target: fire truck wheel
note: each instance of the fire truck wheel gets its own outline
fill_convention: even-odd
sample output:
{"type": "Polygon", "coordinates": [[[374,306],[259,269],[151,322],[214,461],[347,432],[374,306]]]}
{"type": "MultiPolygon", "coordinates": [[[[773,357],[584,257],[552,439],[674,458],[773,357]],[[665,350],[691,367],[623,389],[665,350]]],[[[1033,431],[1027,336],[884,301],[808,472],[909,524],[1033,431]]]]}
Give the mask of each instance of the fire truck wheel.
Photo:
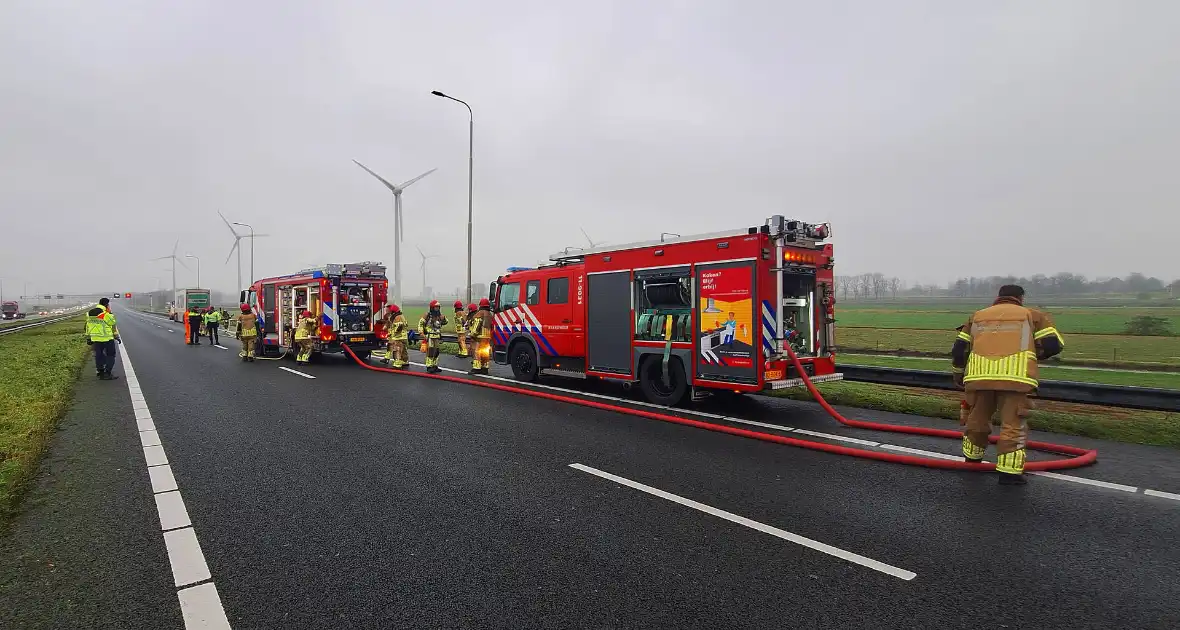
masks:
{"type": "Polygon", "coordinates": [[[678,404],[684,397],[688,389],[688,385],[684,369],[679,359],[673,357],[669,362],[669,384],[665,385],[661,377],[662,367],[662,358],[654,355],[644,359],[640,368],[640,386],[645,397],[650,402],[661,405],[670,406],[678,404]]]}
{"type": "Polygon", "coordinates": [[[535,381],[538,375],[538,367],[536,353],[530,344],[525,342],[518,342],[512,348],[511,353],[510,362],[515,378],[520,381],[529,382],[535,381]]]}

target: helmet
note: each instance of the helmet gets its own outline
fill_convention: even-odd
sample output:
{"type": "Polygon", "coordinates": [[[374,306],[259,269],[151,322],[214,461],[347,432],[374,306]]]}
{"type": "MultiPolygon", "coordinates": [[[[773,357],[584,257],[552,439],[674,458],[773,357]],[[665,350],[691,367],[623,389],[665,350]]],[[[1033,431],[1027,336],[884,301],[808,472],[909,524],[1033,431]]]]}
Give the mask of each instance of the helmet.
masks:
{"type": "Polygon", "coordinates": [[[480,308],[486,308],[490,307],[490,300],[487,298],[481,298],[479,305],[480,308]]]}
{"type": "Polygon", "coordinates": [[[240,310],[244,313],[249,313],[251,310],[249,305],[244,303],[240,305],[240,310]]]}
{"type": "Polygon", "coordinates": [[[477,309],[477,305],[474,303],[472,303],[467,306],[469,312],[475,312],[477,309]]]}
{"type": "Polygon", "coordinates": [[[304,310],[302,314],[303,318],[309,318],[313,316],[312,312],[308,310],[304,310]]]}
{"type": "Polygon", "coordinates": [[[387,307],[387,311],[391,313],[395,313],[400,312],[400,308],[395,304],[389,304],[387,307]]]}
{"type": "Polygon", "coordinates": [[[464,307],[463,302],[460,300],[456,300],[453,305],[455,310],[458,311],[463,309],[464,307]]]}
{"type": "Polygon", "coordinates": [[[440,306],[439,302],[436,300],[432,300],[429,304],[429,309],[434,310],[438,309],[440,306]]]}

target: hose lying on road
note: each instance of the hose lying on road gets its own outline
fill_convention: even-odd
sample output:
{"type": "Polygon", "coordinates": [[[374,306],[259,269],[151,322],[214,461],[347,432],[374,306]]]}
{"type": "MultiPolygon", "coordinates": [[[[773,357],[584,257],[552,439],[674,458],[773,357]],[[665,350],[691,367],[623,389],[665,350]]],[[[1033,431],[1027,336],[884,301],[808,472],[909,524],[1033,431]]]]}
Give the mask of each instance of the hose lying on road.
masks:
{"type": "MultiPolygon", "coordinates": [[[[936,468],[981,471],[994,470],[995,465],[991,463],[974,464],[965,462],[874,451],[794,438],[690,419],[668,414],[637,409],[601,402],[485,381],[440,374],[432,374],[374,366],[360,359],[347,344],[342,344],[345,351],[361,366],[370,370],[467,384],[630,415],[770,442],[874,460],[936,468]]],[[[1077,456],[1065,459],[1028,462],[1024,468],[1029,471],[1037,471],[1075,468],[1095,463],[1097,451],[1040,442],[1030,442],[1026,445],[1031,449],[1077,456]]],[[[826,402],[808,378],[804,375],[803,380],[812,394],[828,413],[841,423],[853,427],[960,439],[961,435],[956,431],[847,420],[826,402]]],[[[800,375],[805,373],[797,358],[791,353],[791,357],[800,375]]]]}

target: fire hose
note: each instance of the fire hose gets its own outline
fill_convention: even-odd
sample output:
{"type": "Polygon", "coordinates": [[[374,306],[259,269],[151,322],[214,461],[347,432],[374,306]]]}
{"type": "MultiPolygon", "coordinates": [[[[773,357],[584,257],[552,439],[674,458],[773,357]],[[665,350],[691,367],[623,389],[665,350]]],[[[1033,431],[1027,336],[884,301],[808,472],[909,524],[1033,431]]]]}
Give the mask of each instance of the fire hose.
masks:
{"type": "MultiPolygon", "coordinates": [[[[875,451],[801,439],[733,427],[656,412],[508,385],[441,374],[432,374],[374,366],[360,359],[347,344],[342,344],[345,351],[361,366],[370,370],[455,382],[614,412],[708,430],[758,440],[838,454],[895,463],[954,470],[990,471],[995,469],[995,463],[974,463],[875,451]]],[[[808,377],[794,352],[787,348],[788,355],[810,393],[829,415],[845,426],[873,430],[958,439],[962,437],[958,431],[852,420],[845,418],[826,401],[808,377]]],[[[1030,440],[1026,445],[1029,449],[1071,456],[1067,458],[1026,462],[1025,471],[1040,471],[1076,468],[1092,464],[1097,460],[1097,451],[1030,440]]],[[[991,442],[998,442],[998,437],[992,435],[991,442]]]]}

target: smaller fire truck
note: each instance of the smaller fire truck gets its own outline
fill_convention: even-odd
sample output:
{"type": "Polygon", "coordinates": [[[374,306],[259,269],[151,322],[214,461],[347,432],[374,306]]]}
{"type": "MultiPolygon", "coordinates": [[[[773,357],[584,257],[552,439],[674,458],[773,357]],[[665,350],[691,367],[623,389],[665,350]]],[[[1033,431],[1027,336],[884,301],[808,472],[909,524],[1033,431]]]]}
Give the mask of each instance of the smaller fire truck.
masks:
{"type": "Polygon", "coordinates": [[[379,262],[366,261],[346,264],[329,264],[322,267],[305,269],[295,274],[258,280],[246,291],[241,291],[240,302],[249,305],[259,319],[260,334],[259,356],[278,356],[285,352],[293,355],[295,326],[300,314],[309,310],[319,319],[320,324],[312,355],[327,353],[343,353],[342,343],[347,343],[359,357],[364,358],[383,345],[388,333],[382,328],[381,315],[387,298],[388,284],[385,267],[379,262]]]}
{"type": "Polygon", "coordinates": [[[690,394],[695,400],[714,392],[744,392],[791,387],[803,384],[784,351],[790,346],[813,381],[839,380],[835,368],[833,245],[822,242],[830,237],[830,226],[772,216],[763,225],[725,232],[563,252],[549,257],[551,263],[537,268],[513,267],[491,284],[489,297],[494,310],[493,361],[511,366],[517,380],[533,381],[543,372],[571,376],[621,380],[628,386],[638,383],[648,401],[673,406],[690,394]]]}

